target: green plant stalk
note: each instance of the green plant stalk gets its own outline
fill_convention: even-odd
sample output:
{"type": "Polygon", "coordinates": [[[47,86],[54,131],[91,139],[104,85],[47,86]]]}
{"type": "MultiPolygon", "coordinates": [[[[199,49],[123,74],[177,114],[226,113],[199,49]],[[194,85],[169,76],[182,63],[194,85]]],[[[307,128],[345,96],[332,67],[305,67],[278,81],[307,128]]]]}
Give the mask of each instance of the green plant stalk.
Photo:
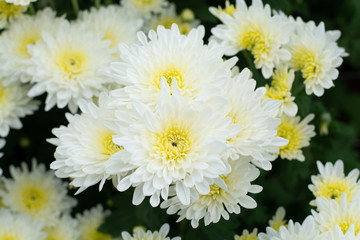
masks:
{"type": "Polygon", "coordinates": [[[99,8],[101,4],[101,0],[95,0],[95,4],[94,2],[96,8],[99,8]]]}
{"type": "Polygon", "coordinates": [[[31,3],[29,6],[29,13],[30,15],[34,15],[36,11],[34,5],[31,3]]]}
{"type": "Polygon", "coordinates": [[[254,78],[257,79],[261,79],[261,76],[259,72],[256,68],[254,63],[252,59],[251,52],[250,54],[247,50],[243,50],[241,51],[247,63],[247,67],[251,70],[254,75],[254,78]]]}
{"type": "Polygon", "coordinates": [[[74,12],[74,13],[77,17],[79,10],[79,5],[78,0],[71,0],[74,12]]]}
{"type": "Polygon", "coordinates": [[[104,1],[105,5],[113,4],[112,3],[114,2],[111,0],[106,0],[104,1]]]}

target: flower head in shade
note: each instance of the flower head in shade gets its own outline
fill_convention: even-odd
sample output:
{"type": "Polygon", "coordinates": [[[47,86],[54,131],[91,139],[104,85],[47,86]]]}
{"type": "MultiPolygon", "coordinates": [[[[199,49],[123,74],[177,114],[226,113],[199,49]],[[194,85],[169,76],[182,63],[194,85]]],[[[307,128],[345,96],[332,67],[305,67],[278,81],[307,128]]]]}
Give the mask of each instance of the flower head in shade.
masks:
{"type": "Polygon", "coordinates": [[[360,191],[353,198],[351,202],[347,201],[347,197],[346,192],[342,195],[339,202],[333,199],[328,200],[324,197],[317,197],[316,201],[317,211],[312,210],[312,214],[316,222],[321,233],[332,231],[337,224],[344,234],[353,227],[356,236],[359,237],[360,229],[360,191]]]}
{"type": "Polygon", "coordinates": [[[4,137],[8,135],[10,128],[18,129],[22,128],[22,124],[19,118],[32,114],[36,110],[37,110],[40,103],[27,96],[27,93],[30,87],[23,85],[20,83],[13,83],[9,85],[5,85],[3,80],[0,77],[0,136],[4,137]]]}
{"type": "Polygon", "coordinates": [[[287,221],[288,220],[284,219],[285,217],[285,211],[284,207],[279,207],[276,211],[276,212],[272,219],[269,220],[269,226],[277,231],[279,230],[280,226],[284,226],[287,227],[286,223],[287,221]]]}
{"type": "Polygon", "coordinates": [[[106,165],[111,164],[110,168],[115,167],[122,168],[122,161],[129,161],[129,155],[122,146],[116,145],[112,140],[114,133],[105,127],[105,120],[114,116],[114,110],[109,107],[109,98],[105,92],[99,96],[98,106],[91,102],[81,102],[80,107],[82,114],[77,115],[66,114],[69,124],[52,130],[56,138],[47,140],[57,146],[55,153],[55,161],[51,163],[50,167],[55,170],[55,175],[62,178],[72,178],[71,185],[79,188],[78,193],[84,190],[88,187],[96,184],[100,182],[99,190],[101,190],[106,180],[112,176],[106,170],[106,165]],[[111,163],[113,157],[117,158],[111,163]]]}
{"type": "Polygon", "coordinates": [[[124,44],[119,44],[121,58],[122,62],[112,63],[110,75],[117,81],[125,85],[125,88],[119,90],[119,100],[126,102],[132,103],[134,99],[151,106],[155,106],[159,100],[161,78],[165,78],[170,88],[172,80],[175,79],[182,95],[190,97],[191,99],[203,101],[211,101],[220,95],[221,88],[231,75],[231,68],[236,62],[236,58],[226,61],[222,61],[223,51],[220,47],[204,45],[203,40],[205,30],[203,26],[191,30],[187,36],[181,34],[177,25],[173,24],[171,29],[166,29],[162,26],[158,26],[157,32],[151,30],[148,35],[149,41],[145,34],[141,32],[137,35],[141,44],[134,44],[129,46],[124,44]],[[127,97],[123,96],[123,92],[127,93],[127,97]]]}
{"type": "Polygon", "coordinates": [[[324,89],[328,89],[334,86],[333,82],[338,76],[338,72],[337,68],[342,64],[343,59],[347,54],[344,49],[338,46],[336,42],[340,36],[340,31],[325,31],[324,23],[320,23],[317,27],[313,22],[304,23],[299,17],[296,22],[296,30],[291,39],[287,47],[292,55],[290,63],[292,68],[296,70],[300,70],[305,81],[306,93],[309,95],[313,93],[317,96],[322,96],[324,92],[324,89]]]}
{"type": "Polygon", "coordinates": [[[169,224],[163,224],[159,231],[155,231],[153,232],[149,230],[145,232],[144,229],[140,228],[139,228],[135,231],[134,231],[133,235],[132,235],[127,232],[122,232],[122,234],[121,235],[124,240],[181,240],[181,238],[180,237],[176,237],[172,238],[166,236],[168,235],[170,229],[169,224]]]}
{"type": "MultiPolygon", "coordinates": [[[[151,196],[150,203],[156,207],[160,202],[160,194],[163,199],[167,199],[170,185],[174,185],[177,197],[184,204],[190,204],[190,198],[196,197],[195,187],[200,194],[209,194],[210,186],[215,179],[221,180],[219,176],[225,174],[226,167],[221,154],[227,148],[226,139],[233,137],[240,132],[240,127],[231,123],[231,119],[224,116],[221,111],[216,111],[202,102],[195,102],[181,95],[181,90],[174,79],[170,87],[164,76],[161,81],[161,90],[156,112],[148,106],[139,102],[134,102],[132,117],[123,117],[130,114],[117,111],[118,121],[122,127],[118,129],[117,125],[109,126],[116,134],[113,138],[114,143],[125,148],[131,154],[131,160],[127,165],[126,172],[132,167],[133,172],[119,182],[117,187],[119,191],[124,191],[132,185],[136,187],[133,200],[134,205],[140,204],[146,196],[151,196]]],[[[119,172],[124,170],[120,168],[119,172]]]]}
{"type": "Polygon", "coordinates": [[[101,33],[104,39],[111,41],[111,47],[116,49],[119,43],[131,44],[136,42],[137,38],[136,33],[139,31],[143,24],[143,20],[141,18],[134,16],[134,14],[129,13],[126,8],[116,5],[110,5],[108,6],[102,6],[99,8],[92,8],[88,11],[80,12],[80,15],[78,19],[78,22],[85,25],[89,30],[93,30],[101,33]]]}
{"type": "MultiPolygon", "coordinates": [[[[345,177],[344,170],[344,165],[342,160],[338,160],[333,164],[328,162],[324,165],[319,161],[317,161],[318,170],[320,174],[311,177],[312,182],[309,186],[309,190],[310,189],[316,198],[322,196],[329,200],[334,199],[339,202],[344,192],[346,193],[348,201],[351,201],[353,197],[360,189],[360,184],[358,180],[359,176],[359,169],[354,169],[345,177]]],[[[309,203],[312,205],[316,205],[316,201],[314,200],[309,203]]]]}
{"type": "Polygon", "coordinates": [[[242,131],[234,137],[227,140],[232,147],[225,153],[226,157],[236,159],[238,155],[249,156],[253,157],[252,162],[263,169],[270,170],[271,166],[270,161],[275,160],[276,156],[280,146],[284,146],[288,141],[275,135],[281,122],[275,115],[278,110],[280,102],[269,99],[262,100],[267,89],[261,87],[256,89],[256,81],[251,78],[251,73],[249,69],[244,69],[227,83],[223,89],[223,96],[227,99],[228,103],[226,108],[230,108],[228,115],[232,120],[232,123],[238,124],[242,127],[242,131]]]}
{"type": "Polygon", "coordinates": [[[250,234],[249,231],[245,229],[239,237],[239,235],[235,235],[234,238],[234,240],[258,240],[257,233],[258,235],[258,231],[256,227],[250,234]]]}
{"type": "Polygon", "coordinates": [[[43,223],[50,226],[55,224],[58,218],[62,213],[67,212],[76,204],[76,200],[67,196],[67,191],[66,184],[62,183],[59,179],[55,177],[54,172],[45,170],[45,165],[41,164],[38,165],[34,159],[31,171],[24,162],[20,168],[10,167],[10,171],[12,178],[3,178],[4,188],[0,190],[0,195],[5,206],[14,212],[27,214],[32,218],[43,223]]]}
{"type": "Polygon", "coordinates": [[[33,46],[38,40],[42,39],[42,31],[51,33],[55,31],[63,20],[63,18],[56,18],[56,13],[49,8],[37,12],[36,15],[31,16],[27,15],[23,16],[22,18],[12,22],[6,30],[0,35],[0,62],[3,62],[0,66],[0,78],[4,79],[6,84],[20,81],[25,82],[29,82],[31,79],[31,74],[27,73],[27,68],[32,67],[31,53],[28,50],[28,46],[33,46]]]}
{"type": "Polygon", "coordinates": [[[106,40],[102,40],[103,34],[86,29],[84,25],[71,23],[64,21],[53,35],[43,31],[43,40],[38,42],[33,47],[29,48],[34,66],[28,71],[32,76],[32,81],[34,85],[29,92],[29,96],[37,96],[47,92],[45,108],[46,112],[56,105],[60,108],[68,107],[73,114],[77,111],[79,100],[92,101],[93,97],[97,97],[101,92],[107,90],[106,85],[111,83],[110,79],[100,73],[99,70],[108,66],[113,59],[112,55],[113,51],[110,47],[110,41],[106,40]]]}
{"type": "Polygon", "coordinates": [[[294,103],[295,97],[291,93],[292,86],[295,76],[294,70],[289,70],[287,66],[281,67],[276,69],[273,74],[273,79],[271,85],[272,86],[266,85],[266,91],[265,98],[270,98],[281,101],[281,104],[276,115],[280,116],[284,114],[292,117],[296,115],[298,108],[295,102],[294,103]]]}
{"type": "Polygon", "coordinates": [[[279,155],[283,159],[293,160],[294,159],[301,161],[305,160],[302,150],[302,148],[309,146],[311,137],[315,137],[314,125],[307,124],[314,118],[314,114],[310,114],[301,121],[299,116],[295,117],[290,117],[285,115],[281,116],[281,124],[278,131],[278,136],[282,137],[290,141],[287,145],[280,147],[279,155]]]}
{"type": "Polygon", "coordinates": [[[122,0],[122,4],[127,10],[128,11],[132,12],[132,14],[143,16],[146,18],[150,18],[151,17],[151,13],[157,13],[161,12],[162,8],[166,7],[169,4],[167,0],[122,0]]]}
{"type": "Polygon", "coordinates": [[[213,39],[221,44],[226,50],[226,55],[235,55],[240,51],[245,49],[251,52],[254,57],[254,61],[256,68],[260,69],[265,78],[271,77],[274,67],[282,62],[290,60],[291,56],[289,52],[282,47],[289,42],[291,32],[293,31],[293,24],[283,19],[279,16],[272,16],[269,5],[263,5],[262,0],[253,0],[251,5],[248,7],[244,0],[238,0],[236,4],[236,10],[229,14],[225,12],[212,11],[223,23],[212,29],[213,39]]]}
{"type": "Polygon", "coordinates": [[[78,224],[77,220],[72,218],[70,215],[66,214],[59,218],[54,226],[49,226],[44,228],[43,230],[47,235],[47,240],[78,240],[78,236],[79,237],[81,232],[78,228],[78,224]]]}
{"type": "Polygon", "coordinates": [[[14,213],[7,209],[0,208],[0,239],[9,240],[46,240],[46,234],[42,231],[43,225],[41,222],[31,219],[28,215],[24,214],[18,214],[14,213]]]}
{"type": "Polygon", "coordinates": [[[209,10],[212,14],[218,18],[220,18],[220,15],[223,13],[225,13],[231,16],[234,11],[236,11],[236,7],[232,4],[231,4],[229,0],[226,0],[225,3],[225,7],[223,8],[220,6],[217,7],[219,8],[211,7],[210,6],[209,10]]]}
{"type": "Polygon", "coordinates": [[[257,205],[254,199],[247,195],[250,193],[257,193],[261,191],[262,187],[258,185],[252,185],[251,182],[259,176],[260,172],[257,168],[250,164],[250,157],[240,157],[239,159],[233,160],[229,160],[228,173],[221,176],[222,182],[218,181],[213,183],[210,187],[210,192],[205,195],[200,194],[198,198],[191,200],[190,205],[185,205],[180,202],[178,196],[165,201],[161,205],[162,208],[168,208],[166,213],[171,214],[177,213],[179,217],[178,221],[185,219],[191,220],[191,224],[194,228],[198,227],[200,219],[204,219],[205,226],[211,223],[217,223],[222,218],[229,220],[229,213],[240,214],[240,206],[247,208],[255,208],[257,205]]]}
{"type": "Polygon", "coordinates": [[[4,0],[0,0],[0,29],[1,29],[7,26],[7,24],[17,18],[20,18],[27,9],[27,6],[15,5],[4,0]]]}
{"type": "Polygon", "coordinates": [[[15,5],[19,5],[26,6],[30,4],[32,2],[38,1],[36,0],[4,0],[8,3],[11,3],[15,5]]]}
{"type": "Polygon", "coordinates": [[[109,211],[105,211],[101,205],[97,205],[97,206],[92,208],[89,210],[85,210],[83,214],[78,214],[76,217],[78,221],[79,225],[78,226],[78,230],[80,230],[81,234],[78,240],[100,239],[112,240],[113,239],[110,235],[102,233],[97,229],[104,223],[105,219],[110,213],[109,211]]]}

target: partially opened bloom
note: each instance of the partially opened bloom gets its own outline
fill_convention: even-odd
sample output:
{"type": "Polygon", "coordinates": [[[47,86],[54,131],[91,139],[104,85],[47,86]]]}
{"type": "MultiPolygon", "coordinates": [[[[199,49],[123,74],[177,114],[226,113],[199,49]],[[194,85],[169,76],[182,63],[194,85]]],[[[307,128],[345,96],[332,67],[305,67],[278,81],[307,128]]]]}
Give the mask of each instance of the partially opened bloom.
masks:
{"type": "Polygon", "coordinates": [[[285,218],[285,211],[284,207],[279,207],[276,211],[276,212],[272,219],[269,220],[269,226],[277,231],[278,231],[281,226],[283,226],[287,227],[287,223],[286,225],[287,220],[285,218]]]}
{"type": "Polygon", "coordinates": [[[66,114],[69,124],[52,130],[56,138],[47,140],[57,146],[55,153],[55,161],[51,163],[50,167],[55,170],[55,175],[62,178],[71,178],[72,180],[70,184],[79,188],[78,193],[84,190],[88,187],[96,184],[100,182],[99,190],[101,190],[105,182],[111,175],[106,171],[106,167],[112,157],[117,157],[117,162],[112,164],[117,164],[121,166],[121,161],[129,161],[129,154],[123,150],[124,148],[113,143],[112,138],[115,134],[105,127],[105,120],[112,118],[114,114],[114,110],[109,107],[109,97],[105,93],[100,95],[98,107],[93,103],[81,102],[80,107],[82,114],[77,115],[66,114]]]}
{"type": "Polygon", "coordinates": [[[258,235],[258,231],[256,227],[250,234],[249,231],[245,229],[239,237],[239,235],[235,235],[234,238],[234,240],[258,240],[257,233],[258,235]]]}
{"type": "Polygon", "coordinates": [[[1,29],[7,26],[8,23],[11,22],[17,18],[20,18],[27,9],[27,6],[15,5],[4,0],[0,0],[0,29],[1,29]]]}
{"type": "Polygon", "coordinates": [[[167,214],[173,214],[177,213],[179,217],[178,221],[185,219],[191,220],[191,224],[194,228],[198,227],[200,220],[204,219],[205,226],[211,223],[217,223],[222,218],[229,220],[229,213],[234,213],[239,214],[241,209],[240,206],[246,208],[254,209],[257,205],[254,199],[247,195],[250,193],[257,193],[261,191],[262,187],[258,185],[252,185],[251,182],[259,176],[260,172],[257,168],[250,164],[250,157],[240,157],[239,159],[233,160],[229,160],[229,168],[227,173],[221,176],[221,179],[225,182],[214,182],[210,187],[210,192],[207,194],[200,194],[198,198],[191,200],[189,205],[182,204],[176,196],[168,200],[164,201],[161,205],[162,208],[167,208],[167,214]]]}
{"type": "Polygon", "coordinates": [[[10,166],[10,171],[12,178],[3,178],[4,188],[0,190],[0,195],[5,206],[14,212],[28,214],[31,218],[50,226],[55,224],[58,218],[62,213],[67,212],[76,204],[76,200],[67,196],[67,191],[66,184],[62,183],[59,179],[55,177],[54,172],[45,170],[45,165],[41,164],[38,165],[35,161],[33,161],[31,171],[24,162],[20,169],[10,166]]]}
{"type": "Polygon", "coordinates": [[[144,18],[149,18],[151,17],[151,13],[157,13],[161,12],[162,8],[166,7],[168,5],[168,1],[166,0],[124,0],[121,2],[124,7],[129,9],[126,11],[130,11],[134,14],[140,15],[146,17],[144,18]]]}
{"type": "Polygon", "coordinates": [[[293,160],[294,159],[301,161],[305,161],[305,156],[303,155],[302,148],[306,147],[310,145],[310,139],[316,135],[314,129],[315,129],[314,125],[307,124],[314,118],[314,114],[310,114],[301,121],[299,116],[295,117],[291,117],[284,115],[280,117],[282,122],[279,127],[278,135],[290,141],[284,146],[280,147],[279,155],[283,159],[293,160]]]}
{"type": "Polygon", "coordinates": [[[29,69],[34,85],[29,92],[29,96],[37,96],[46,92],[47,94],[45,109],[47,111],[56,105],[59,109],[67,106],[73,114],[77,111],[80,100],[92,101],[93,97],[97,97],[103,91],[107,90],[107,84],[113,83],[110,79],[100,73],[99,70],[108,66],[113,59],[112,55],[113,51],[110,47],[110,41],[102,40],[103,34],[86,29],[84,25],[71,23],[64,21],[53,35],[43,31],[43,39],[29,49],[35,66],[29,69]]]}
{"type": "MultiPolygon", "coordinates": [[[[164,76],[161,81],[161,90],[156,112],[146,105],[139,102],[134,102],[132,117],[123,117],[130,114],[121,110],[117,112],[117,122],[121,123],[122,128],[118,128],[117,125],[109,126],[116,134],[113,138],[114,143],[125,148],[131,154],[131,160],[127,165],[126,172],[132,165],[133,172],[119,182],[117,187],[119,191],[124,191],[132,185],[136,187],[133,199],[134,204],[140,204],[146,196],[151,196],[150,203],[156,207],[160,202],[160,194],[163,199],[167,199],[170,185],[176,186],[175,191],[180,201],[184,204],[190,204],[190,198],[196,197],[196,190],[201,194],[209,194],[210,186],[215,179],[221,180],[219,176],[225,174],[226,170],[221,154],[227,148],[226,139],[233,137],[240,132],[240,127],[231,123],[231,119],[224,116],[221,111],[216,111],[202,102],[197,103],[181,95],[181,90],[174,79],[170,88],[164,76]]],[[[120,167],[119,172],[124,171],[120,167]]]]}
{"type": "Polygon", "coordinates": [[[254,61],[256,68],[261,68],[262,75],[266,78],[271,77],[274,67],[282,62],[290,60],[291,56],[289,52],[283,48],[288,42],[293,29],[293,24],[283,19],[279,16],[272,16],[270,6],[263,4],[261,0],[253,0],[251,5],[248,7],[244,0],[238,0],[236,3],[236,10],[229,13],[225,12],[220,12],[212,10],[213,14],[217,15],[223,24],[218,25],[210,31],[214,35],[213,39],[220,43],[226,50],[226,55],[235,55],[240,51],[245,49],[250,51],[254,57],[254,61]]]}
{"type": "MultiPolygon", "coordinates": [[[[319,161],[317,161],[318,170],[320,174],[311,176],[312,184],[309,185],[309,189],[311,190],[315,197],[322,196],[329,200],[334,199],[339,202],[344,192],[346,193],[348,201],[351,201],[356,192],[360,191],[360,184],[358,180],[359,176],[359,169],[354,169],[345,177],[344,170],[344,165],[342,160],[337,160],[334,165],[330,162],[328,162],[324,165],[319,161]]],[[[312,205],[316,205],[316,201],[314,200],[309,203],[312,205]]]]}
{"type": "Polygon", "coordinates": [[[33,99],[27,96],[28,91],[30,87],[23,85],[20,83],[13,83],[9,85],[5,85],[3,80],[0,77],[0,136],[4,137],[8,135],[10,128],[18,129],[22,128],[22,124],[20,118],[24,117],[31,114],[38,109],[40,102],[33,99]]]}
{"type": "Polygon", "coordinates": [[[78,228],[78,224],[77,220],[72,218],[70,215],[66,214],[60,217],[56,222],[54,226],[48,226],[46,227],[41,230],[47,234],[47,240],[78,240],[78,236],[79,237],[81,232],[78,228]]]}
{"type": "Polygon", "coordinates": [[[121,235],[124,240],[181,240],[181,238],[180,237],[176,237],[172,238],[166,236],[168,235],[170,229],[169,224],[163,224],[159,231],[155,231],[153,232],[149,230],[145,232],[144,230],[140,228],[135,231],[132,235],[127,232],[122,232],[122,234],[121,235]]]}
{"type": "Polygon", "coordinates": [[[281,102],[270,99],[263,100],[266,89],[262,87],[256,89],[256,81],[251,78],[251,73],[249,69],[245,69],[227,82],[223,89],[222,95],[227,99],[228,103],[224,108],[229,110],[227,116],[231,118],[233,123],[240,125],[242,128],[241,132],[227,141],[233,147],[226,151],[225,156],[236,160],[238,155],[249,156],[253,157],[252,162],[258,166],[266,170],[271,170],[271,161],[275,160],[279,147],[283,146],[289,141],[276,135],[279,126],[281,122],[279,118],[275,117],[281,102]]]}
{"type": "Polygon", "coordinates": [[[0,239],[13,240],[46,240],[46,234],[42,230],[43,225],[42,223],[31,218],[25,214],[18,214],[14,213],[7,209],[1,208],[0,211],[0,239]]]}
{"type": "Polygon", "coordinates": [[[309,95],[313,93],[317,96],[322,96],[324,92],[324,89],[328,89],[334,86],[333,82],[338,76],[338,72],[337,68],[342,64],[343,58],[348,55],[343,48],[339,47],[336,42],[340,36],[340,31],[325,31],[324,23],[322,22],[317,26],[312,22],[305,23],[298,17],[296,24],[296,29],[295,34],[293,34],[287,48],[291,53],[292,56],[290,61],[291,67],[296,70],[300,70],[305,81],[306,93],[309,95]]]}

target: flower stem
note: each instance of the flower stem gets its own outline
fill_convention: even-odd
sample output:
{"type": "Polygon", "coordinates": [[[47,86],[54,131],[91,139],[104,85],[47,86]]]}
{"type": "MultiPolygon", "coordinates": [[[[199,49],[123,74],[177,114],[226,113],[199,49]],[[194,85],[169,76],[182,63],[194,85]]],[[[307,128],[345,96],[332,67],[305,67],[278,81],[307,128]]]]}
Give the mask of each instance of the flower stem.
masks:
{"type": "Polygon", "coordinates": [[[254,79],[258,80],[261,79],[261,76],[256,68],[251,56],[251,54],[246,50],[242,50],[244,51],[241,51],[247,63],[247,68],[249,68],[252,72],[254,75],[254,79]]]}
{"type": "Polygon", "coordinates": [[[77,16],[79,11],[79,5],[78,0],[71,0],[75,16],[77,16]]]}
{"type": "Polygon", "coordinates": [[[34,15],[36,11],[35,12],[35,8],[33,4],[31,3],[29,6],[29,13],[30,15],[34,15]]]}
{"type": "Polygon", "coordinates": [[[95,0],[95,7],[98,8],[100,7],[101,1],[102,0],[95,0]]]}
{"type": "Polygon", "coordinates": [[[113,2],[112,0],[106,0],[104,1],[106,6],[107,5],[114,3],[113,2]]]}

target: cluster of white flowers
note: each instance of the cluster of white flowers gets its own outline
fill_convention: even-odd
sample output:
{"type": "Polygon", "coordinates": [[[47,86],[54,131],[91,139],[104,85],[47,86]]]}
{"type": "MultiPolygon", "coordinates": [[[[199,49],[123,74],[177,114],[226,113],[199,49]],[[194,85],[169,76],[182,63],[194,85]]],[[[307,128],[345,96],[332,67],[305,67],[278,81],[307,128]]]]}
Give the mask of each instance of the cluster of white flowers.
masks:
{"type": "Polygon", "coordinates": [[[360,239],[360,192],[359,169],[353,169],[346,177],[344,173],[344,165],[342,160],[337,160],[334,165],[328,161],[325,165],[318,161],[318,166],[319,174],[311,177],[312,183],[309,187],[316,199],[309,204],[317,207],[311,211],[311,215],[307,216],[303,223],[293,222],[291,219],[286,225],[285,214],[285,209],[281,207],[277,211],[275,216],[269,222],[269,227],[266,228],[266,233],[261,233],[257,234],[257,230],[250,235],[247,230],[240,236],[235,236],[235,240],[240,239],[279,240],[295,240],[299,239],[304,240],[356,240],[360,239]]]}

